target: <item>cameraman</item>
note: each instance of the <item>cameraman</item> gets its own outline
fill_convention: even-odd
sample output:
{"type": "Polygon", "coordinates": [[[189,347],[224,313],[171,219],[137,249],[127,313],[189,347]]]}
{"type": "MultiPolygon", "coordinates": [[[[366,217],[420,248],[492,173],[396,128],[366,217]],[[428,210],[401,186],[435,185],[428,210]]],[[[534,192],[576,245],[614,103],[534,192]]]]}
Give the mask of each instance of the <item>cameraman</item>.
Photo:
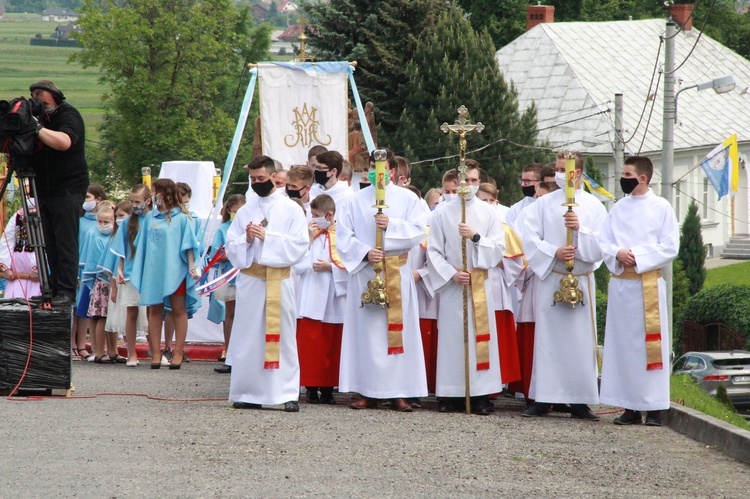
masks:
{"type": "Polygon", "coordinates": [[[44,113],[39,118],[37,129],[38,142],[36,151],[28,160],[35,174],[50,273],[50,285],[53,295],[52,304],[56,306],[74,305],[75,300],[79,262],[78,241],[79,219],[89,180],[88,168],[85,156],[85,127],[80,113],[71,105],[65,102],[64,94],[50,80],[42,80],[30,86],[31,96],[44,102],[44,113]]]}

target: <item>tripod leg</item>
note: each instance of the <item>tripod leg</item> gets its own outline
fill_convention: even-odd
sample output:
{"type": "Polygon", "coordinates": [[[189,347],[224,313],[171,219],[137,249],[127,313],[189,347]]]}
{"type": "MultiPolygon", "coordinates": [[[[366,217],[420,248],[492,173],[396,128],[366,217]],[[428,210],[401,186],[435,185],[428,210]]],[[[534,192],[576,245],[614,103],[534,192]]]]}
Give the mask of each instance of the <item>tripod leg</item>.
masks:
{"type": "Polygon", "coordinates": [[[21,202],[25,217],[30,245],[34,251],[36,259],[40,286],[42,292],[43,302],[45,306],[51,302],[52,298],[52,291],[50,287],[49,279],[47,258],[41,216],[39,211],[37,191],[33,173],[29,174],[18,174],[21,197],[21,202]],[[28,203],[28,196],[33,197],[37,206],[32,208],[28,203]],[[27,186],[29,190],[28,195],[26,190],[27,186]]]}

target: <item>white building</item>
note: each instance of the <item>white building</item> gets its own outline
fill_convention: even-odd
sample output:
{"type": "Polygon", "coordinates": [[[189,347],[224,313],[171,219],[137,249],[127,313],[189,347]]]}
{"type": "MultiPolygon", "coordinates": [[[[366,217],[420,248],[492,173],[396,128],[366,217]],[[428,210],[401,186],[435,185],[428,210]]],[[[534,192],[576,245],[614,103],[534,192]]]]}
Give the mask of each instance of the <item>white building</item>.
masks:
{"type": "MultiPolygon", "coordinates": [[[[592,23],[543,23],[535,26],[496,53],[496,59],[503,74],[518,90],[520,111],[536,103],[540,142],[547,141],[555,149],[572,148],[593,156],[605,178],[604,187],[612,193],[620,176],[614,166],[614,97],[617,92],[624,94],[624,123],[625,157],[639,153],[651,157],[656,171],[651,183],[655,192],[660,193],[663,96],[663,75],[665,19],[592,23]],[[586,135],[605,139],[606,144],[587,148],[580,143],[586,135]],[[650,83],[656,66],[654,84],[650,83]]],[[[750,150],[750,62],[724,46],[704,35],[698,40],[700,31],[686,28],[676,35],[676,90],[731,74],[737,83],[734,91],[719,95],[710,90],[699,92],[691,88],[679,94],[674,149],[675,208],[679,221],[683,220],[691,197],[698,203],[703,226],[703,238],[711,254],[717,255],[733,235],[748,238],[748,178],[745,166],[750,150]],[[710,151],[733,133],[738,133],[741,171],[739,192],[734,203],[734,227],[732,223],[732,204],[727,196],[718,202],[717,195],[700,168],[688,173],[710,151]]]]}

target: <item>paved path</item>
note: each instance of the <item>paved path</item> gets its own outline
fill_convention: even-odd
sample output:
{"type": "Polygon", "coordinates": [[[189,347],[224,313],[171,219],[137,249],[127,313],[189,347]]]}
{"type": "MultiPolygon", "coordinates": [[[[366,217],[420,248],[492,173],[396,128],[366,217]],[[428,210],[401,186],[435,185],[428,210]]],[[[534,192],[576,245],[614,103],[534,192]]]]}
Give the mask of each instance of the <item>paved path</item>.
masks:
{"type": "Polygon", "coordinates": [[[229,377],[213,373],[214,362],[184,364],[181,371],[151,371],[146,363],[135,369],[74,362],[76,398],[27,401],[0,400],[0,497],[267,497],[271,496],[406,497],[494,496],[499,497],[746,497],[750,484],[750,468],[665,427],[618,427],[610,423],[615,415],[605,415],[601,423],[587,423],[556,415],[529,421],[518,416],[518,402],[501,398],[496,414],[486,417],[444,414],[428,409],[405,415],[385,409],[354,411],[344,405],[326,406],[302,404],[299,414],[288,414],[279,410],[241,411],[231,409],[226,401],[171,402],[124,396],[85,397],[104,392],[138,393],[167,398],[222,398],[227,396],[229,377]]]}

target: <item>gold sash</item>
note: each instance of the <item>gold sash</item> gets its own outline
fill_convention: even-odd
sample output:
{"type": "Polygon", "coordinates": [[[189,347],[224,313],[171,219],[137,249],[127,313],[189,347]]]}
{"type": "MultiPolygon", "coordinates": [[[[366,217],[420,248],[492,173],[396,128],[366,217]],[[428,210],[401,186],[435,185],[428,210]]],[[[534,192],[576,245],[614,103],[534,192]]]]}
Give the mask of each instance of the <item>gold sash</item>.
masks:
{"type": "Polygon", "coordinates": [[[478,371],[490,369],[490,356],[489,352],[490,344],[490,327],[489,316],[487,306],[487,299],[485,283],[488,277],[488,271],[485,269],[469,269],[471,276],[470,284],[472,305],[474,318],[476,351],[476,368],[478,371]]]}
{"type": "Polygon", "coordinates": [[[389,304],[386,310],[388,326],[388,355],[402,354],[404,351],[402,335],[403,327],[403,319],[400,268],[407,263],[407,253],[394,256],[388,256],[384,258],[386,291],[389,299],[389,304]]]}
{"type": "Polygon", "coordinates": [[[662,360],[662,340],[659,307],[658,280],[661,276],[661,269],[656,269],[640,274],[636,272],[634,267],[627,267],[622,274],[618,275],[612,274],[613,278],[632,280],[638,280],[642,282],[644,312],[645,318],[645,334],[647,363],[646,370],[661,370],[664,368],[662,360]]]}
{"type": "Polygon", "coordinates": [[[340,258],[336,248],[336,223],[334,222],[325,230],[317,230],[312,238],[314,239],[323,234],[328,238],[329,244],[329,254],[331,261],[336,267],[340,269],[346,268],[340,258]]]}
{"type": "Polygon", "coordinates": [[[279,369],[280,363],[280,344],[281,322],[281,281],[290,278],[290,267],[270,267],[254,263],[248,268],[242,269],[240,273],[260,279],[266,282],[265,321],[265,346],[264,369],[279,369]]]}

